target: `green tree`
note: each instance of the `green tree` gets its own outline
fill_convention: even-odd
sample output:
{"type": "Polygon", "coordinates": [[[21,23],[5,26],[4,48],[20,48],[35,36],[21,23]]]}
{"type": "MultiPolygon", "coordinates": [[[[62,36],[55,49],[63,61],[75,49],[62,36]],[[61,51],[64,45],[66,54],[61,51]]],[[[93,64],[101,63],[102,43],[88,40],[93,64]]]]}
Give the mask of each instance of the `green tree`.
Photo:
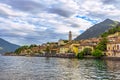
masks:
{"type": "Polygon", "coordinates": [[[25,46],[21,46],[21,47],[15,50],[15,54],[19,55],[22,51],[26,50],[30,47],[26,45],[25,46]]]}
{"type": "Polygon", "coordinates": [[[33,54],[30,52],[32,52],[29,48],[27,51],[27,54],[33,54]]]}
{"type": "Polygon", "coordinates": [[[94,57],[99,58],[103,56],[103,52],[101,50],[97,49],[96,49],[92,52],[92,56],[96,56],[94,57]]]}
{"type": "Polygon", "coordinates": [[[106,37],[110,34],[107,32],[106,32],[102,34],[101,37],[106,37]]]}
{"type": "Polygon", "coordinates": [[[84,48],[83,53],[84,51],[84,55],[90,55],[92,50],[91,48],[84,48]]]}
{"type": "Polygon", "coordinates": [[[47,46],[46,48],[46,52],[47,54],[50,53],[50,46],[47,46]]]}
{"type": "Polygon", "coordinates": [[[30,49],[34,47],[38,47],[37,46],[36,44],[31,44],[29,47],[30,49]]]}
{"type": "Polygon", "coordinates": [[[117,32],[120,32],[120,24],[117,25],[117,26],[110,29],[106,32],[105,31],[102,35],[101,33],[101,37],[106,37],[117,32]]]}
{"type": "Polygon", "coordinates": [[[90,55],[92,50],[91,48],[83,48],[85,49],[77,54],[77,58],[80,59],[84,58],[85,55],[90,55]]]}
{"type": "Polygon", "coordinates": [[[106,51],[106,45],[108,41],[107,38],[104,37],[98,44],[96,47],[96,49],[98,49],[102,51],[106,51]]]}
{"type": "Polygon", "coordinates": [[[79,59],[85,58],[84,57],[84,52],[82,51],[78,53],[76,57],[79,59]]]}

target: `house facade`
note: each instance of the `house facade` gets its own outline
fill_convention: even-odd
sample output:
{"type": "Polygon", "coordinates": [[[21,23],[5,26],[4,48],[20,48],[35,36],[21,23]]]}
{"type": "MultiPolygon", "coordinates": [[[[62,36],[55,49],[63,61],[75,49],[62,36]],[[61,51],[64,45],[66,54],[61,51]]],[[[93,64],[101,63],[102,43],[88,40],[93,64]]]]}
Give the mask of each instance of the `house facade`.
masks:
{"type": "Polygon", "coordinates": [[[70,48],[70,46],[69,48],[70,44],[66,44],[66,45],[59,47],[59,54],[64,54],[69,52],[70,48]]]}
{"type": "Polygon", "coordinates": [[[120,41],[114,41],[116,42],[111,42],[107,43],[107,49],[106,56],[115,57],[120,57],[120,41]]]}
{"type": "Polygon", "coordinates": [[[83,51],[85,48],[89,48],[93,51],[99,42],[101,40],[96,38],[90,38],[92,39],[82,41],[80,44],[79,48],[79,52],[83,51]]]}
{"type": "Polygon", "coordinates": [[[80,44],[78,43],[72,43],[70,46],[70,51],[76,55],[79,53],[79,48],[80,44]]]}

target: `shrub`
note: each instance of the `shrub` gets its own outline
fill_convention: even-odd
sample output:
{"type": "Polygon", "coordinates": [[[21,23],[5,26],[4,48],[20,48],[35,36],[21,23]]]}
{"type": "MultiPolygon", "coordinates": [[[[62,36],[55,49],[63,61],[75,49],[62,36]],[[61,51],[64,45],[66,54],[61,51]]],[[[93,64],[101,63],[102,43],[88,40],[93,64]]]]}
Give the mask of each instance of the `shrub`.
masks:
{"type": "Polygon", "coordinates": [[[103,56],[103,52],[101,50],[97,49],[95,49],[92,53],[92,55],[98,58],[102,57],[103,56]]]}
{"type": "Polygon", "coordinates": [[[82,51],[77,54],[77,58],[80,59],[84,58],[84,51],[82,51]]]}
{"type": "Polygon", "coordinates": [[[84,51],[84,55],[90,55],[92,50],[91,48],[84,48],[83,53],[84,51]]]}
{"type": "Polygon", "coordinates": [[[97,46],[96,49],[98,49],[102,51],[106,51],[106,45],[108,41],[107,38],[102,38],[102,39],[97,46]]]}
{"type": "Polygon", "coordinates": [[[90,55],[92,50],[91,48],[83,48],[85,49],[77,54],[77,58],[80,59],[84,58],[85,55],[90,55]]]}

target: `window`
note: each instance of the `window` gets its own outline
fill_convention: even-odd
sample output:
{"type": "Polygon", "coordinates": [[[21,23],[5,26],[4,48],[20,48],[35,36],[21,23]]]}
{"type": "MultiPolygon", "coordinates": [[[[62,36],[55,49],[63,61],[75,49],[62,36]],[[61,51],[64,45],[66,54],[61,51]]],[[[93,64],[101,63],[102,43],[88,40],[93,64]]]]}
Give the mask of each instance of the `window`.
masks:
{"type": "Polygon", "coordinates": [[[108,50],[110,50],[110,47],[108,47],[108,50]]]}
{"type": "Polygon", "coordinates": [[[119,50],[119,45],[117,45],[117,50],[119,50]]]}

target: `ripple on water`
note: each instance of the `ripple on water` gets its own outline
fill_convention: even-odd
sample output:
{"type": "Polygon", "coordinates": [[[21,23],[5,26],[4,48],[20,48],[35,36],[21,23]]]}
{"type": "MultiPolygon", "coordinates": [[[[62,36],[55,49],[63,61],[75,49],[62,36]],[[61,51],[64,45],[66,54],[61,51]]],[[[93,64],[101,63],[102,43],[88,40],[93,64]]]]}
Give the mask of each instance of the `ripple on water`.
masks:
{"type": "Polygon", "coordinates": [[[100,60],[96,60],[90,59],[89,60],[85,59],[81,60],[73,59],[55,58],[51,58],[37,57],[17,57],[9,56],[11,57],[0,56],[0,80],[120,80],[120,65],[119,61],[100,60]]]}

